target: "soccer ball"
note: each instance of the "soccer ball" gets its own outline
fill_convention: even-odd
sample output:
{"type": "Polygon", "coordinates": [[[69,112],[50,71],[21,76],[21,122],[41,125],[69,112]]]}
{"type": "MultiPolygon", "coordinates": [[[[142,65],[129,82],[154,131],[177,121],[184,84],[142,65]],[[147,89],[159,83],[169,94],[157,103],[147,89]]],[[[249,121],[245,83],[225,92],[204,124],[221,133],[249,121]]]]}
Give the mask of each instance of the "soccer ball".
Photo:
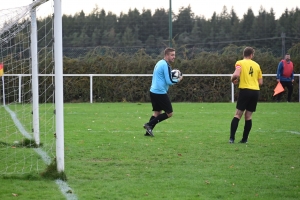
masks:
{"type": "Polygon", "coordinates": [[[181,77],[182,76],[182,72],[181,74],[180,70],[176,69],[174,69],[171,71],[172,77],[172,79],[177,79],[181,77]]]}

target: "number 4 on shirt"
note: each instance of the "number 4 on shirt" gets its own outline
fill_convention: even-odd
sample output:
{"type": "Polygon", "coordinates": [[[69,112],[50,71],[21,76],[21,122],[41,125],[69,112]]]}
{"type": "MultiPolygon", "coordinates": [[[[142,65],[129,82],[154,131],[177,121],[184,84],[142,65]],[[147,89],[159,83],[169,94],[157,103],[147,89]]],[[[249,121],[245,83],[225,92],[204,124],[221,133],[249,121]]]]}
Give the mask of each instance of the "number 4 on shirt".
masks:
{"type": "Polygon", "coordinates": [[[252,78],[253,75],[253,70],[252,66],[250,66],[249,74],[250,74],[252,78]]]}

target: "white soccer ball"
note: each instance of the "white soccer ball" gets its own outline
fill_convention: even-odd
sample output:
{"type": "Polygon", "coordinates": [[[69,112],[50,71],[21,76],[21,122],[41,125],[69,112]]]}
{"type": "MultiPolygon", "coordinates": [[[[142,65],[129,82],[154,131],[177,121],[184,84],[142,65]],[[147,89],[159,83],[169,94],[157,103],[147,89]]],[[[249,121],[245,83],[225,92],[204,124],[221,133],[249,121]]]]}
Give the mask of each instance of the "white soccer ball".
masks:
{"type": "Polygon", "coordinates": [[[171,71],[172,77],[172,78],[177,79],[181,77],[182,76],[182,72],[181,74],[180,70],[176,69],[174,69],[171,71]]]}

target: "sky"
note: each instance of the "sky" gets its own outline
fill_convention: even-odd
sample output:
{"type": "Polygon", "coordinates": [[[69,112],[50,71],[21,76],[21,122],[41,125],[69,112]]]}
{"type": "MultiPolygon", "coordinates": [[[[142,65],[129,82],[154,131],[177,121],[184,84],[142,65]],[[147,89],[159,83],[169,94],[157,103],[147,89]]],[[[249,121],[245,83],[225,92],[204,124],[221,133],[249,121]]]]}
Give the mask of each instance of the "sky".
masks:
{"type": "MultiPolygon", "coordinates": [[[[273,8],[275,14],[275,18],[278,19],[286,9],[290,10],[297,7],[300,8],[300,0],[286,0],[282,1],[268,0],[247,0],[249,1],[236,0],[171,0],[172,4],[172,9],[175,14],[178,14],[179,9],[183,7],[185,8],[190,5],[193,13],[197,16],[202,16],[206,18],[206,19],[210,19],[214,12],[216,12],[216,14],[220,14],[223,10],[223,6],[226,6],[229,14],[232,7],[240,19],[241,19],[250,7],[256,16],[257,16],[261,6],[269,13],[271,8],[273,8]]],[[[61,0],[61,6],[62,14],[73,15],[83,10],[87,16],[97,5],[100,10],[103,8],[107,13],[110,11],[118,16],[119,16],[121,12],[127,14],[129,9],[133,10],[134,8],[138,9],[141,14],[143,9],[151,9],[153,15],[155,9],[162,8],[169,10],[170,0],[61,0]]],[[[4,9],[11,8],[28,5],[28,4],[32,3],[32,0],[5,0],[1,1],[0,10],[4,9]]]]}

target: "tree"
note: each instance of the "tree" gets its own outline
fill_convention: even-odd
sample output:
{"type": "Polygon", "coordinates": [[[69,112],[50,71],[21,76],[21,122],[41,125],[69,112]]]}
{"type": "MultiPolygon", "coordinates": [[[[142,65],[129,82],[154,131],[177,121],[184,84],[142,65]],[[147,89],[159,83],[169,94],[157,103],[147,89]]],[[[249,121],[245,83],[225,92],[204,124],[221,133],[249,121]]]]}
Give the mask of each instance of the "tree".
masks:
{"type": "Polygon", "coordinates": [[[91,46],[91,42],[90,38],[86,33],[86,29],[83,29],[80,34],[75,33],[73,34],[73,38],[72,45],[76,47],[87,47],[91,46]]]}
{"type": "Polygon", "coordinates": [[[115,44],[116,38],[116,34],[114,28],[111,28],[109,31],[105,30],[103,34],[101,44],[105,46],[114,46],[115,44]]]}
{"type": "Polygon", "coordinates": [[[131,29],[128,27],[126,27],[126,29],[122,37],[122,42],[123,46],[133,46],[135,43],[134,39],[135,40],[132,30],[133,29],[131,29]]]}
{"type": "Polygon", "coordinates": [[[169,37],[169,28],[168,23],[169,25],[169,19],[168,14],[165,9],[161,8],[162,9],[156,9],[154,14],[153,15],[153,32],[149,34],[153,34],[156,37],[160,37],[166,39],[170,38],[169,37]]]}
{"type": "MultiPolygon", "coordinates": [[[[218,33],[218,18],[216,12],[214,12],[212,17],[210,21],[210,34],[208,38],[208,39],[210,42],[214,42],[216,41],[216,37],[218,33]]],[[[215,46],[210,46],[210,48],[212,48],[215,46]]]]}
{"type": "Polygon", "coordinates": [[[241,21],[241,33],[239,38],[236,39],[249,39],[253,37],[252,32],[252,28],[255,18],[254,14],[251,8],[250,7],[247,11],[247,12],[248,13],[243,15],[243,19],[241,21]]]}
{"type": "MultiPolygon", "coordinates": [[[[219,33],[217,35],[218,40],[221,41],[227,41],[231,39],[231,17],[229,13],[227,11],[227,7],[225,6],[223,6],[223,9],[219,17],[218,18],[218,22],[217,24],[219,29],[219,33]]],[[[224,44],[221,44],[220,48],[224,46],[224,44]]]]}
{"type": "Polygon", "coordinates": [[[104,24],[105,30],[109,30],[114,29],[117,23],[117,16],[111,12],[108,12],[108,13],[105,18],[105,26],[104,24]]]}
{"type": "Polygon", "coordinates": [[[182,44],[182,45],[186,44],[190,44],[192,41],[190,37],[190,34],[186,32],[181,33],[178,37],[178,41],[177,39],[178,44],[182,44]]]}
{"type": "Polygon", "coordinates": [[[193,28],[193,21],[194,23],[193,17],[194,19],[194,14],[191,9],[190,4],[187,8],[181,7],[179,10],[179,14],[177,15],[175,15],[175,19],[173,23],[173,31],[174,35],[178,35],[185,32],[190,34],[193,28]]]}
{"type": "Polygon", "coordinates": [[[231,39],[233,40],[239,37],[240,31],[240,21],[236,13],[232,7],[230,14],[230,19],[231,31],[230,29],[231,35],[231,39]]]}
{"type": "Polygon", "coordinates": [[[128,14],[123,14],[122,12],[118,20],[118,24],[115,32],[122,33],[126,32],[128,28],[132,30],[136,29],[137,28],[138,30],[141,22],[140,14],[138,10],[136,9],[133,10],[129,9],[128,14]]]}
{"type": "Polygon", "coordinates": [[[197,29],[195,24],[192,31],[192,38],[194,37],[198,29],[199,37],[199,41],[195,42],[198,43],[202,43],[209,37],[210,33],[210,22],[203,17],[196,17],[195,22],[196,23],[197,21],[197,29]]]}
{"type": "MultiPolygon", "coordinates": [[[[256,17],[250,7],[240,20],[232,7],[229,13],[225,5],[220,13],[214,12],[210,19],[203,17],[194,16],[190,6],[186,7],[181,7],[177,15],[173,13],[173,38],[175,42],[181,45],[191,44],[196,47],[210,51],[214,49],[217,50],[221,49],[230,43],[237,45],[251,45],[257,47],[266,47],[277,53],[280,52],[282,42],[280,37],[282,32],[286,33],[285,42],[286,49],[290,48],[293,44],[299,42],[300,34],[300,12],[298,8],[290,10],[286,9],[278,20],[275,19],[275,15],[272,7],[269,12],[261,6],[256,17]]],[[[86,15],[82,10],[73,16],[69,15],[63,15],[63,43],[64,47],[70,47],[74,46],[78,47],[95,46],[102,45],[118,47],[129,46],[141,46],[145,45],[149,47],[155,47],[167,46],[169,42],[169,11],[162,8],[154,10],[153,16],[150,9],[143,9],[141,13],[136,9],[131,9],[126,13],[121,13],[117,16],[111,12],[106,13],[104,9],[99,9],[97,5],[90,14],[86,15]]],[[[45,23],[45,19],[38,19],[38,23],[45,23]]],[[[45,35],[42,31],[39,31],[39,38],[45,35]]],[[[51,22],[48,27],[51,28],[51,22]]]]}
{"type": "Polygon", "coordinates": [[[146,41],[145,42],[146,46],[152,47],[158,45],[156,43],[155,36],[153,35],[149,35],[146,41]]]}
{"type": "Polygon", "coordinates": [[[145,10],[143,9],[141,16],[140,28],[139,33],[139,38],[144,44],[147,39],[148,41],[149,36],[153,34],[153,23],[151,10],[145,10]]]}
{"type": "Polygon", "coordinates": [[[192,43],[199,43],[200,41],[200,36],[199,38],[200,34],[200,30],[198,26],[198,21],[195,20],[193,28],[190,35],[190,39],[192,43]]]}
{"type": "Polygon", "coordinates": [[[97,28],[95,28],[92,34],[92,46],[97,46],[101,44],[101,35],[102,37],[101,31],[97,28]]]}

